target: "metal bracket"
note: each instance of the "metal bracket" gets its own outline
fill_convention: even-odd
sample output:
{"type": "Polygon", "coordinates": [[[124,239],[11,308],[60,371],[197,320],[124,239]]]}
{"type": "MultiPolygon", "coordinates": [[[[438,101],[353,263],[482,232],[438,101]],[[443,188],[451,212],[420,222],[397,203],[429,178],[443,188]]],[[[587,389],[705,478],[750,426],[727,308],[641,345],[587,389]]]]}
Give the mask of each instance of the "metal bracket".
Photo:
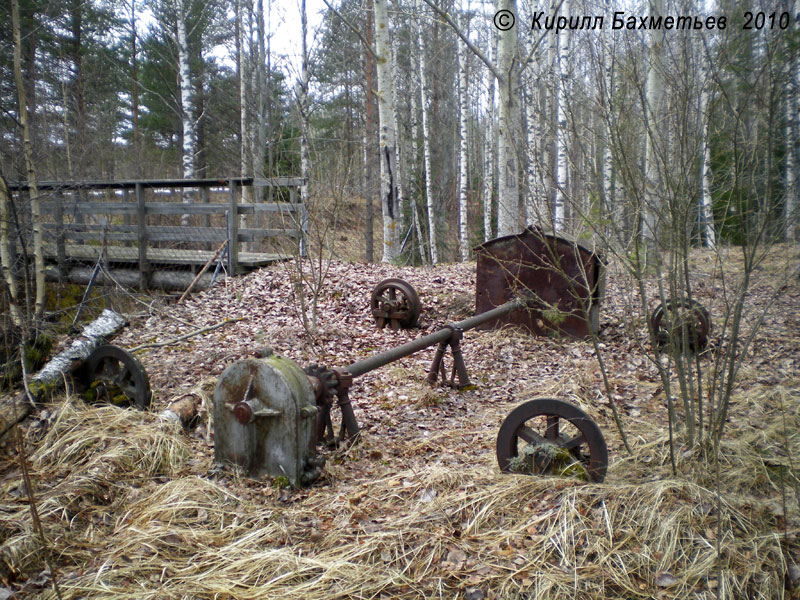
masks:
{"type": "Polygon", "coordinates": [[[427,375],[427,381],[432,385],[436,383],[440,375],[442,382],[452,388],[462,389],[471,385],[460,346],[460,342],[463,337],[463,330],[453,325],[447,325],[444,327],[452,332],[449,338],[439,343],[435,354],[427,375]],[[453,358],[453,363],[448,381],[448,379],[444,362],[444,355],[448,346],[450,347],[453,358]]]}

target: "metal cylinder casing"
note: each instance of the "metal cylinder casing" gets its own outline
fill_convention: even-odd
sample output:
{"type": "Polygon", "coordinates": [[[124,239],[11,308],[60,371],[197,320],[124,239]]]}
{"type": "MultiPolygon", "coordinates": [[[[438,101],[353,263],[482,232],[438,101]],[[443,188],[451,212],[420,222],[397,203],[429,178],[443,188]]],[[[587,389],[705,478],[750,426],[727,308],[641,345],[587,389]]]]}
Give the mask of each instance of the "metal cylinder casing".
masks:
{"type": "Polygon", "coordinates": [[[262,359],[244,359],[229,366],[221,375],[214,394],[215,458],[216,462],[237,464],[253,476],[287,477],[294,486],[307,483],[314,468],[311,464],[314,454],[314,431],[316,408],[314,392],[305,373],[296,363],[284,357],[274,354],[262,359]]]}

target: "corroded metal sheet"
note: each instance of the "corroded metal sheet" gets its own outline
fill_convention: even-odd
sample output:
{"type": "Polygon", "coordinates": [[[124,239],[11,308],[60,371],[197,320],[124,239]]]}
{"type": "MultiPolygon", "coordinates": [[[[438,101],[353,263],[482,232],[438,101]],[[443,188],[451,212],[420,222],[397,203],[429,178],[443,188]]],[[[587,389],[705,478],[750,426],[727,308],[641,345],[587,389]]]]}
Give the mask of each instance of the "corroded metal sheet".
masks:
{"type": "Polygon", "coordinates": [[[603,263],[599,254],[566,237],[549,234],[536,227],[528,227],[522,233],[493,239],[477,247],[476,314],[486,312],[518,296],[528,298],[529,305],[487,322],[480,327],[487,329],[497,328],[507,325],[517,325],[536,335],[564,334],[582,338],[597,330],[599,323],[599,307],[603,292],[603,263]]]}

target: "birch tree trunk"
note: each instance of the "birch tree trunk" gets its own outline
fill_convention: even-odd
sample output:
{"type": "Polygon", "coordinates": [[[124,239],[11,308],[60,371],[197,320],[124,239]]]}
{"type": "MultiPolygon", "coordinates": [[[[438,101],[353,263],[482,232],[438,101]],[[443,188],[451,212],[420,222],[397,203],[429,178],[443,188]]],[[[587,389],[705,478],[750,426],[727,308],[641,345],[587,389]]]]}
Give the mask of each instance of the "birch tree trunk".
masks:
{"type": "Polygon", "coordinates": [[[377,119],[375,113],[374,82],[375,63],[372,51],[374,26],[374,15],[373,0],[367,0],[366,7],[366,35],[365,64],[366,77],[365,106],[364,176],[365,196],[365,259],[367,263],[374,262],[374,232],[373,228],[374,220],[373,203],[376,187],[375,159],[379,151],[375,147],[378,135],[377,119]]]}
{"type": "MultiPolygon", "coordinates": [[[[497,70],[502,77],[498,79],[500,113],[499,118],[498,145],[499,178],[498,187],[498,236],[510,235],[517,232],[519,224],[519,185],[517,151],[517,143],[519,139],[519,119],[517,118],[518,64],[516,60],[517,36],[516,27],[499,33],[497,70]]],[[[509,11],[516,15],[516,0],[497,0],[497,11],[509,11]]]]}
{"type": "MultiPolygon", "coordinates": [[[[618,237],[620,242],[624,235],[613,236],[614,233],[624,234],[624,216],[615,201],[613,183],[613,160],[612,156],[613,130],[612,126],[613,112],[612,100],[614,96],[614,86],[613,75],[614,59],[613,44],[607,42],[602,49],[603,55],[603,70],[600,89],[605,138],[602,157],[602,184],[603,214],[610,224],[608,228],[613,237],[618,237]]],[[[610,31],[606,33],[606,38],[610,37],[614,34],[610,31]]]]}
{"type": "MultiPolygon", "coordinates": [[[[553,228],[556,233],[564,230],[566,222],[565,217],[567,198],[568,171],[566,109],[569,87],[569,72],[570,40],[568,31],[563,31],[557,35],[556,82],[557,88],[555,96],[556,110],[556,124],[555,128],[556,148],[556,170],[553,221],[553,228]]],[[[562,6],[562,15],[568,19],[570,15],[569,1],[565,1],[562,6]]]]}
{"type": "MultiPolygon", "coordinates": [[[[483,195],[484,201],[483,213],[484,223],[484,242],[493,238],[492,216],[493,196],[494,191],[496,155],[495,151],[496,145],[495,80],[493,72],[488,71],[488,82],[485,141],[484,162],[484,191],[483,195]]],[[[492,59],[496,58],[497,51],[496,44],[496,37],[492,36],[495,43],[492,44],[492,59]]]]}
{"type": "Polygon", "coordinates": [[[130,20],[131,34],[131,50],[132,84],[131,94],[132,100],[132,117],[133,139],[134,159],[136,176],[141,179],[143,176],[143,171],[141,161],[141,145],[139,125],[139,87],[138,74],[136,16],[136,0],[131,0],[130,20]]]}
{"type": "MultiPolygon", "coordinates": [[[[254,140],[252,156],[253,164],[252,171],[254,178],[264,178],[264,167],[266,155],[266,138],[268,122],[267,105],[269,101],[266,92],[266,83],[270,75],[267,70],[265,21],[264,0],[257,0],[256,9],[256,58],[253,71],[254,85],[253,95],[255,100],[255,123],[254,140]]],[[[263,201],[264,188],[253,186],[253,194],[258,201],[263,201]]],[[[303,67],[307,72],[307,54],[305,34],[303,33],[303,67]]],[[[306,96],[308,81],[306,72],[302,76],[305,82],[306,96]]],[[[304,5],[301,20],[307,21],[304,5]]],[[[302,146],[301,148],[301,170],[302,168],[302,146]]]]}
{"type": "Polygon", "coordinates": [[[704,246],[712,249],[716,247],[716,235],[713,218],[711,190],[711,162],[709,133],[710,121],[708,108],[709,104],[709,90],[705,88],[701,91],[700,104],[700,117],[702,121],[702,174],[700,216],[701,226],[703,234],[704,246]]]}
{"type": "MultiPolygon", "coordinates": [[[[183,139],[182,157],[183,179],[193,179],[195,175],[194,161],[196,150],[196,136],[194,116],[194,109],[189,61],[189,52],[186,22],[185,0],[176,0],[177,15],[176,20],[176,36],[178,54],[179,78],[183,139]]],[[[183,195],[183,203],[191,204],[194,188],[184,188],[183,195]]],[[[183,214],[181,223],[186,227],[189,223],[189,214],[183,214]]]]}
{"type": "Polygon", "coordinates": [[[396,187],[398,174],[396,156],[396,133],[393,122],[394,102],[392,91],[392,68],[387,0],[374,0],[374,7],[376,31],[376,43],[378,91],[378,107],[380,130],[381,200],[383,220],[383,251],[382,262],[393,262],[399,257],[399,230],[400,218],[396,187]]]}
{"type": "MultiPolygon", "coordinates": [[[[418,48],[419,62],[420,96],[422,119],[423,156],[428,219],[428,232],[431,263],[435,265],[439,263],[437,246],[436,223],[436,213],[434,203],[433,185],[432,181],[430,136],[426,77],[426,59],[425,55],[426,49],[421,20],[418,22],[418,48]]],[[[415,12],[418,7],[415,0],[415,12]]]]}
{"type": "Polygon", "coordinates": [[[19,298],[19,290],[17,284],[17,280],[14,270],[10,230],[10,224],[12,223],[11,198],[5,179],[0,174],[0,267],[2,271],[3,279],[9,291],[9,311],[12,323],[19,328],[23,325],[22,313],[20,309],[19,298]]]}
{"type": "MultiPolygon", "coordinates": [[[[418,157],[416,149],[420,147],[419,140],[419,124],[418,115],[420,115],[420,96],[415,89],[411,94],[410,100],[411,112],[411,134],[410,147],[412,151],[407,154],[411,163],[410,168],[405,171],[414,174],[413,179],[418,182],[418,157]]],[[[425,246],[425,234],[421,227],[417,202],[418,194],[411,192],[411,199],[412,222],[417,235],[418,249],[421,262],[424,264],[428,264],[428,256],[425,246]]],[[[419,69],[416,69],[416,83],[421,88],[421,83],[419,80],[419,69]]]]}
{"type": "Polygon", "coordinates": [[[33,156],[33,146],[31,138],[31,125],[28,113],[25,83],[23,79],[21,61],[21,41],[19,4],[17,0],[12,0],[12,25],[14,44],[14,76],[18,94],[19,116],[23,134],[23,151],[26,167],[26,171],[31,207],[31,215],[33,238],[35,293],[34,313],[37,318],[43,316],[45,304],[44,260],[42,234],[41,213],[36,174],[33,156]]]}
{"type": "MultiPolygon", "coordinates": [[[[468,129],[468,65],[467,48],[462,44],[458,44],[458,57],[459,69],[458,88],[459,110],[459,132],[460,136],[459,149],[459,225],[460,257],[462,262],[469,261],[469,253],[467,201],[468,167],[468,147],[467,143],[468,129]]],[[[469,27],[466,19],[462,19],[462,27],[467,36],[469,27]]]]}
{"type": "MultiPolygon", "coordinates": [[[[645,185],[644,204],[642,215],[641,237],[652,247],[658,239],[661,205],[659,191],[659,171],[657,161],[657,143],[663,133],[659,124],[662,118],[665,87],[661,69],[661,58],[664,41],[664,30],[651,30],[649,38],[649,63],[644,107],[646,134],[645,165],[645,185]]],[[[656,16],[663,14],[663,0],[649,0],[649,14],[656,16]]]]}
{"type": "MultiPolygon", "coordinates": [[[[530,73],[526,78],[525,93],[525,125],[527,156],[527,190],[525,196],[525,210],[526,224],[531,224],[543,227],[549,223],[548,212],[549,203],[540,188],[540,179],[537,172],[542,163],[541,156],[545,151],[541,142],[543,134],[542,124],[544,120],[540,117],[539,105],[540,95],[538,87],[539,78],[530,73]]],[[[529,34],[526,52],[530,54],[533,42],[532,35],[529,34]]]]}
{"type": "MultiPolygon", "coordinates": [[[[308,95],[309,75],[308,70],[307,21],[306,0],[301,0],[301,67],[301,77],[298,87],[298,112],[300,113],[301,127],[300,152],[301,166],[301,175],[305,181],[300,190],[301,201],[307,208],[309,199],[308,184],[310,173],[309,139],[310,135],[308,112],[309,108],[308,95]]],[[[263,0],[259,0],[260,5],[263,0]]]]}
{"type": "Polygon", "coordinates": [[[240,177],[246,177],[250,172],[250,166],[252,162],[252,156],[250,146],[249,122],[247,97],[248,63],[244,41],[244,28],[243,13],[245,0],[236,0],[235,9],[236,64],[237,68],[239,100],[240,152],[240,177]]]}

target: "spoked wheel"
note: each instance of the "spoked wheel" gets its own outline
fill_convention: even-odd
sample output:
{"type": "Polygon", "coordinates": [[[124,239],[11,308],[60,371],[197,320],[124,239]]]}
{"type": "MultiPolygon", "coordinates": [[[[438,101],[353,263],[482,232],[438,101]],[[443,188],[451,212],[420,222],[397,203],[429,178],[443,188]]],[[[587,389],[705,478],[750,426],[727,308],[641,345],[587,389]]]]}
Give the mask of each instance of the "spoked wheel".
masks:
{"type": "Polygon", "coordinates": [[[563,476],[574,476],[602,483],[606,473],[608,461],[608,450],[603,436],[597,425],[585,412],[569,403],[556,399],[537,399],[525,403],[514,409],[502,423],[497,439],[496,452],[500,469],[505,472],[563,476]]]}
{"type": "Polygon", "coordinates": [[[684,351],[684,339],[690,352],[700,352],[706,347],[712,326],[708,311],[701,304],[694,300],[670,301],[658,305],[649,319],[658,345],[661,349],[671,343],[680,351],[684,351]]]}
{"type": "Polygon", "coordinates": [[[391,278],[381,282],[374,288],[371,298],[371,311],[379,329],[388,325],[394,330],[401,328],[410,328],[415,326],[421,311],[421,306],[419,298],[413,287],[403,279],[391,278]]]}
{"type": "Polygon", "coordinates": [[[149,407],[151,398],[151,391],[148,377],[140,362],[130,353],[118,347],[111,345],[104,345],[97,348],[88,358],[86,362],[87,382],[87,396],[98,402],[105,402],[120,406],[133,406],[141,410],[145,410],[149,407]]]}

